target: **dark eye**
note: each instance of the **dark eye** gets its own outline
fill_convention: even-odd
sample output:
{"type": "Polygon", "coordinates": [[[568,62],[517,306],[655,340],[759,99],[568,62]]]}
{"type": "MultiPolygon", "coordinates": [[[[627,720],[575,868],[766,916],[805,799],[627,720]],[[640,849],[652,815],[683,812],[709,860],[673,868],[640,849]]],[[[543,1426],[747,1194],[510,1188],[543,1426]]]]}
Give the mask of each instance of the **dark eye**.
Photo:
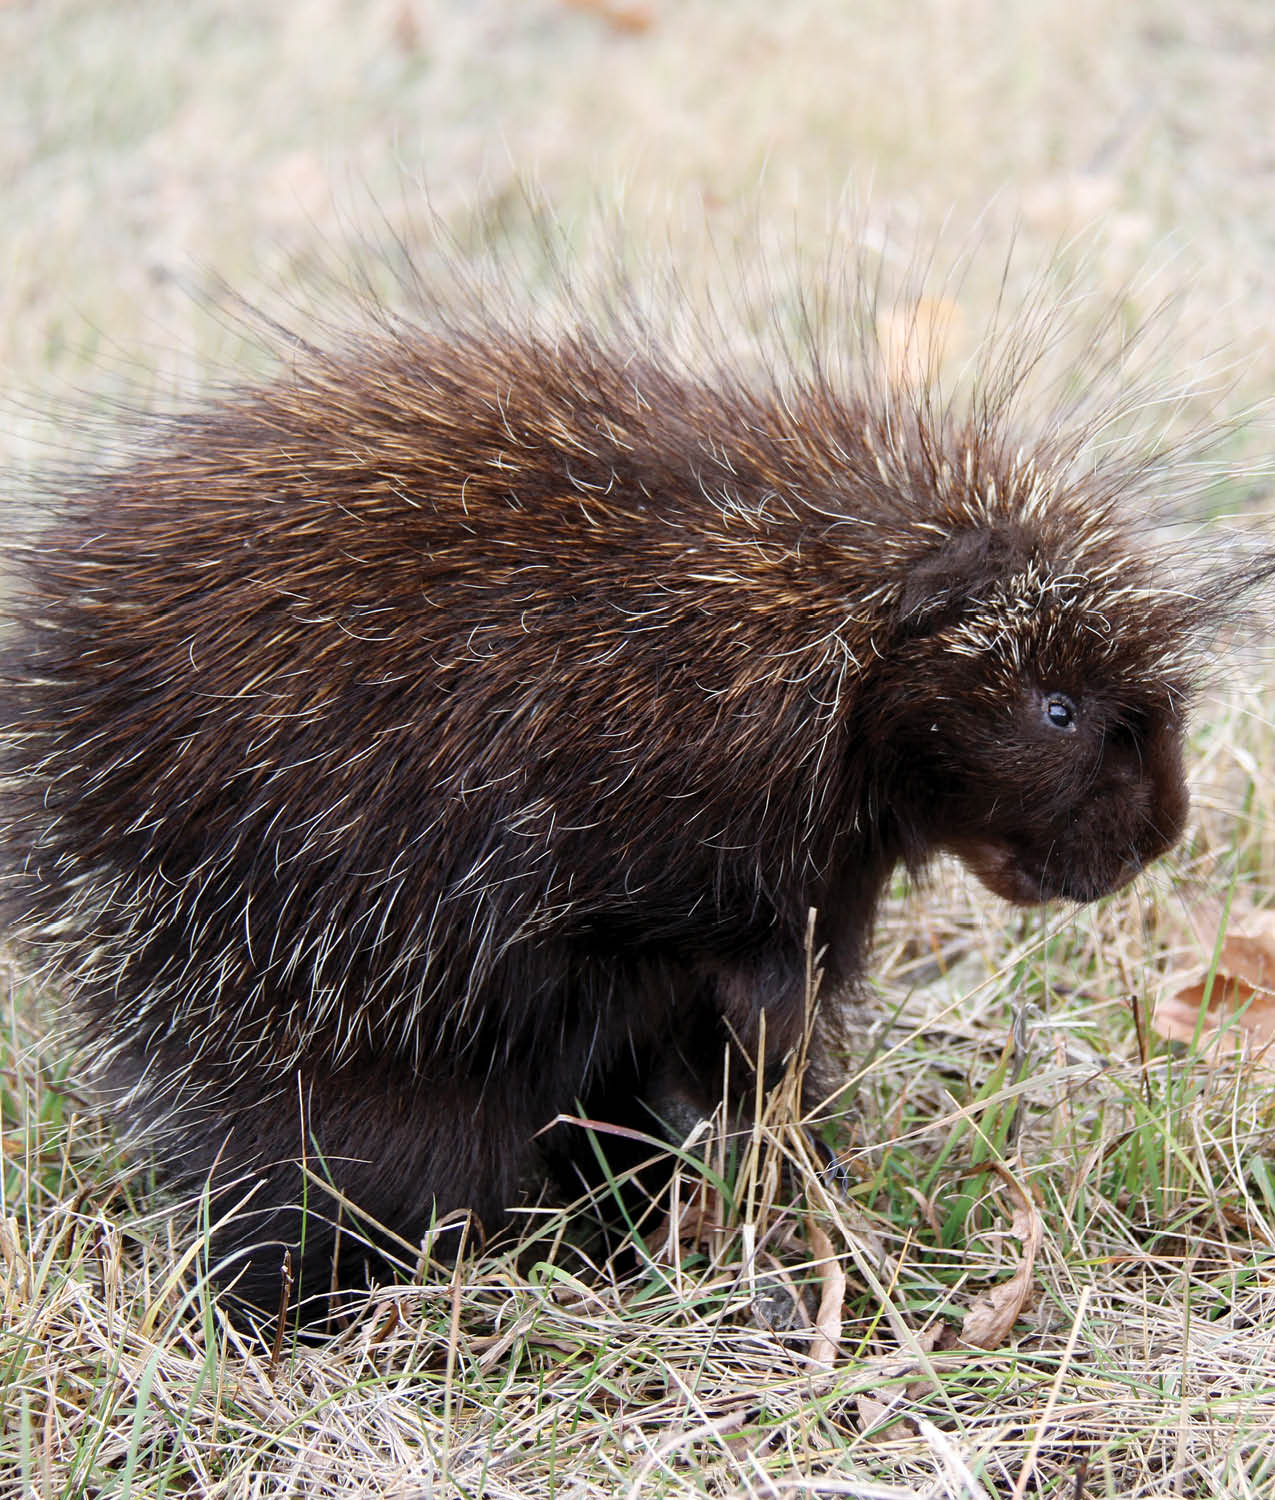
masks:
{"type": "Polygon", "coordinates": [[[1049,727],[1064,732],[1075,732],[1077,712],[1074,702],[1062,693],[1047,693],[1042,698],[1042,714],[1049,727]]]}

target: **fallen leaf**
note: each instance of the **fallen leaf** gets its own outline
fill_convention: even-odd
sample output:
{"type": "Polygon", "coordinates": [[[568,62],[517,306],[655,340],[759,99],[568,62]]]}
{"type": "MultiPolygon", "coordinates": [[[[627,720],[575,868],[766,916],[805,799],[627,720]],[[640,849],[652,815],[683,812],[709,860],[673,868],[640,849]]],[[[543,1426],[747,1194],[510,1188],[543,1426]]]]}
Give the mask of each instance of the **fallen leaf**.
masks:
{"type": "Polygon", "coordinates": [[[616,0],[562,0],[567,8],[595,14],[617,32],[633,35],[640,34],[651,29],[655,20],[654,14],[648,6],[632,3],[620,3],[616,0]]]}
{"type": "Polygon", "coordinates": [[[1043,1224],[1035,1204],[1028,1193],[1012,1174],[1002,1167],[997,1167],[1019,1201],[1012,1218],[1010,1232],[1024,1247],[1018,1268],[1012,1276],[976,1297],[962,1323],[961,1337],[964,1344],[983,1349],[993,1349],[1003,1346],[1032,1292],[1034,1281],[1034,1264],[1043,1236],[1043,1224]]]}
{"type": "Polygon", "coordinates": [[[402,0],[392,17],[391,32],[395,44],[405,53],[415,53],[423,50],[423,43],[420,18],[410,0],[402,0]]]}
{"type": "Polygon", "coordinates": [[[844,1270],[828,1235],[815,1223],[807,1223],[806,1236],[816,1264],[823,1274],[822,1288],[815,1323],[815,1332],[809,1348],[809,1357],[817,1364],[828,1367],[836,1363],[842,1331],[844,1304],[847,1282],[844,1270]]]}
{"type": "MultiPolygon", "coordinates": [[[[859,1374],[871,1372],[880,1383],[878,1389],[860,1392],[854,1397],[861,1430],[876,1429],[875,1436],[884,1436],[885,1429],[910,1416],[904,1404],[934,1394],[934,1382],[928,1375],[905,1382],[899,1378],[920,1372],[921,1366],[913,1355],[882,1357],[873,1357],[863,1361],[859,1368],[859,1374]]],[[[917,1348],[925,1354],[931,1353],[940,1343],[946,1325],[936,1324],[916,1335],[917,1348]]]]}
{"type": "Polygon", "coordinates": [[[886,311],[877,320],[876,335],[887,379],[892,387],[904,389],[926,385],[942,366],[958,352],[963,339],[964,316],[958,304],[950,299],[921,297],[911,304],[886,311]]]}
{"type": "Polygon", "coordinates": [[[1256,1055],[1254,1065],[1263,1073],[1275,1073],[1275,956],[1275,912],[1261,912],[1245,917],[1243,927],[1230,929],[1222,941],[1211,985],[1208,972],[1160,997],[1152,1014],[1152,1029],[1168,1040],[1190,1042],[1199,1038],[1199,1056],[1214,1064],[1238,1051],[1256,1055]]]}

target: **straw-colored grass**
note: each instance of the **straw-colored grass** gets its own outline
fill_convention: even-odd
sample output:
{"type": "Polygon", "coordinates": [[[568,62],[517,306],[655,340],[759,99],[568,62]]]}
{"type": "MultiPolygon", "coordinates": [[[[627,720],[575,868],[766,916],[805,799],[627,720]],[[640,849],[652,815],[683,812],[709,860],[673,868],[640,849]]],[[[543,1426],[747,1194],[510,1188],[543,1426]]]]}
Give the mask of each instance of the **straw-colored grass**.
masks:
{"type": "Polygon", "coordinates": [[[1135,1019],[1185,928],[1182,893],[1129,893],[1076,920],[1014,919],[943,880],[889,913],[878,1001],[849,1019],[853,1042],[840,1183],[812,1170],[806,1136],[793,1132],[782,1091],[730,1164],[710,1144],[705,1169],[688,1162],[679,1175],[680,1235],[660,1213],[640,1229],[640,1253],[596,1263],[552,1214],[532,1216],[522,1244],[467,1253],[455,1267],[428,1265],[417,1284],[385,1287],[324,1345],[258,1340],[215,1319],[201,1285],[197,1215],[155,1209],[40,1049],[25,996],[12,996],[6,1100],[5,1168],[3,1368],[6,1456],[29,1493],[603,1495],[1271,1494],[1275,1413],[1275,1187],[1270,1096],[1250,1072],[1208,1065],[1146,1039],[1135,1019]],[[1040,1235],[1023,1307],[990,1349],[964,1339],[977,1301],[1021,1271],[1025,1213],[1040,1235]]]}

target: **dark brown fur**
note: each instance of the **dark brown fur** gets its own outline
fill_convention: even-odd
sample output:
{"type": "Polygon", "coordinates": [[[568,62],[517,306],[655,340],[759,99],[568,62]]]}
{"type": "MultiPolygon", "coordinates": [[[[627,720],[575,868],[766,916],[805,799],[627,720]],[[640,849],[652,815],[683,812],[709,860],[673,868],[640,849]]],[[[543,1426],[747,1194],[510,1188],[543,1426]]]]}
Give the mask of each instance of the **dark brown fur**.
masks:
{"type": "MultiPolygon", "coordinates": [[[[214,1218],[250,1194],[213,1244],[246,1301],[276,1307],[282,1246],[292,1246],[306,1292],[325,1291],[332,1273],[334,1205],[297,1162],[412,1244],[436,1214],[471,1207],[493,1228],[537,1169],[535,1133],[562,1110],[640,1123],[642,1098],[714,1091],[727,1038],[754,1049],[764,1010],[767,1067],[780,1063],[801,1032],[808,913],[814,908],[830,988],[861,976],[876,902],[892,869],[950,849],[1009,900],[1093,899],[1119,886],[1173,843],[1183,826],[1182,733],[1202,639],[1220,616],[1216,590],[1183,589],[1141,539],[1129,501],[1149,488],[1137,466],[1088,462],[1082,441],[1047,432],[1026,450],[1005,393],[959,416],[916,393],[789,368],[762,379],[639,353],[606,326],[536,336],[487,316],[432,326],[376,322],[330,352],[294,351],[288,373],[166,424],[121,468],[80,481],[25,561],[25,600],[0,691],[5,750],[4,902],[10,924],[61,983],[125,1125],[147,1134],[171,1181],[196,1186],[212,1173],[214,1218]]],[[[344,1250],[341,1277],[366,1274],[357,1244],[344,1250]]]]}

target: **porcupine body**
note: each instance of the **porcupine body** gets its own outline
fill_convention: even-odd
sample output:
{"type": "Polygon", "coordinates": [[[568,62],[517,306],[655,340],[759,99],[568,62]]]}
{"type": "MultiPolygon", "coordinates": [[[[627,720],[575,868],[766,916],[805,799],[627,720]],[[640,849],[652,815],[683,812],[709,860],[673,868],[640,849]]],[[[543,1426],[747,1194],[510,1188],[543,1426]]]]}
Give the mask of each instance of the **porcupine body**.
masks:
{"type": "MultiPolygon", "coordinates": [[[[214,1248],[242,1299],[273,1311],[285,1246],[307,1293],[330,1286],[338,1210],[322,1183],[411,1244],[437,1215],[469,1207],[493,1228],[536,1170],[536,1133],[563,1110],[641,1124],[643,1100],[715,1096],[728,1044],[763,1065],[777,1067],[801,1035],[809,912],[830,988],[852,984],[864,969],[874,907],[892,870],[949,849],[1009,901],[1090,900],[1118,887],[1175,841],[1186,814],[1180,747],[1201,642],[1223,609],[1220,589],[1183,589],[1141,533],[1136,502],[1150,490],[1146,469],[1093,456],[1075,433],[1019,431],[1011,381],[988,380],[965,414],[879,375],[834,376],[820,359],[749,374],[738,360],[692,364],[603,320],[547,329],[487,310],[402,321],[378,315],[324,349],[298,344],[281,374],[162,423],[125,463],[70,485],[47,530],[28,551],[0,692],[4,748],[3,899],[7,924],[59,982],[116,1110],[179,1186],[212,1182],[214,1248]]],[[[367,1274],[359,1241],[347,1237],[336,1279],[367,1274]]]]}

